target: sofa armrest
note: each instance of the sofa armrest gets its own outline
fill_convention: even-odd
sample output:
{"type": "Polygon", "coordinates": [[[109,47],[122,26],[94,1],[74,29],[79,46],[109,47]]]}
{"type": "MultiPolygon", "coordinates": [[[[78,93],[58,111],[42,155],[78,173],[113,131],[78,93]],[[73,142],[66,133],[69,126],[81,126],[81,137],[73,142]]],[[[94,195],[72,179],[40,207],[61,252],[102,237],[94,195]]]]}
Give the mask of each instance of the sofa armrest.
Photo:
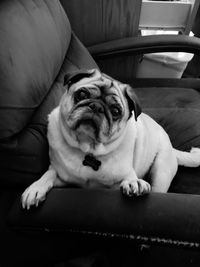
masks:
{"type": "Polygon", "coordinates": [[[105,42],[88,47],[89,51],[95,59],[99,59],[107,57],[110,57],[118,55],[137,54],[141,54],[159,52],[171,52],[169,51],[178,52],[176,51],[182,52],[186,52],[195,54],[200,56],[200,39],[196,37],[192,37],[185,35],[151,35],[149,36],[145,36],[131,37],[115,40],[105,42]]]}
{"type": "Polygon", "coordinates": [[[22,209],[19,196],[10,211],[7,222],[11,228],[20,231],[28,231],[61,232],[78,234],[98,238],[102,237],[110,239],[114,238],[140,244],[154,244],[174,246],[190,248],[200,248],[200,233],[199,229],[200,213],[200,195],[193,195],[169,193],[164,194],[160,193],[151,193],[142,197],[130,198],[123,196],[119,190],[97,189],[63,188],[61,189],[53,189],[48,195],[46,201],[37,208],[33,208],[27,211],[22,209]]]}

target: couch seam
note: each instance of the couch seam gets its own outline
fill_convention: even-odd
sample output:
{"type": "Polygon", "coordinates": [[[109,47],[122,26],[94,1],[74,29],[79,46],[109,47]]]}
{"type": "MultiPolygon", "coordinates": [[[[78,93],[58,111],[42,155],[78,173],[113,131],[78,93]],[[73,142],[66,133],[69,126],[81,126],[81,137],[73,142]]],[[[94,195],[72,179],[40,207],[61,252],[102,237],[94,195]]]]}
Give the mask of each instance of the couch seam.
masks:
{"type": "Polygon", "coordinates": [[[67,56],[66,59],[67,60],[72,64],[79,69],[81,69],[79,68],[81,67],[76,64],[67,56]]]}
{"type": "Polygon", "coordinates": [[[138,243],[150,245],[157,245],[172,246],[182,248],[198,249],[200,248],[200,244],[199,242],[184,240],[170,238],[166,238],[158,236],[151,236],[153,235],[148,236],[144,235],[116,233],[106,232],[94,231],[75,229],[65,229],[61,227],[61,228],[54,229],[50,227],[34,227],[20,226],[22,227],[16,226],[12,226],[10,227],[14,230],[21,231],[31,231],[35,232],[40,231],[47,233],[57,233],[62,232],[74,234],[78,234],[87,235],[106,238],[106,237],[110,238],[114,238],[127,240],[131,241],[132,240],[138,243]]]}
{"type": "Polygon", "coordinates": [[[181,247],[187,248],[186,247],[194,248],[198,248],[200,247],[200,243],[196,242],[193,242],[185,240],[179,240],[170,238],[166,238],[155,236],[147,236],[130,234],[126,234],[110,233],[100,232],[96,231],[96,232],[80,230],[72,230],[68,230],[73,233],[77,233],[93,235],[105,237],[117,238],[133,240],[144,243],[149,244],[156,244],[171,245],[181,247]]]}

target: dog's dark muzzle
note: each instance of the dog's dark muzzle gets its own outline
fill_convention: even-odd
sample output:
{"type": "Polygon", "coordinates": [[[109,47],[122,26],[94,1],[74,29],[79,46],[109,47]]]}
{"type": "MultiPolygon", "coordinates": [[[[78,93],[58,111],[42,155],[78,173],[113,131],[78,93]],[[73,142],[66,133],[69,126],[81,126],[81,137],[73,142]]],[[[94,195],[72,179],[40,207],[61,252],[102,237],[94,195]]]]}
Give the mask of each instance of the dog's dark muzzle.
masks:
{"type": "Polygon", "coordinates": [[[93,114],[97,114],[97,116],[101,117],[102,115],[105,116],[106,119],[108,123],[108,134],[109,134],[111,126],[112,126],[112,117],[109,112],[106,106],[103,102],[99,102],[95,101],[97,102],[90,102],[88,106],[88,107],[92,110],[93,114]]]}
{"type": "Polygon", "coordinates": [[[104,103],[105,102],[103,102],[99,100],[92,100],[94,101],[88,100],[84,100],[86,101],[83,101],[76,106],[76,110],[77,109],[81,107],[88,107],[88,112],[91,113],[101,116],[104,115],[106,117],[109,127],[109,129],[112,124],[112,117],[108,110],[108,109],[104,103]]]}
{"type": "Polygon", "coordinates": [[[93,102],[89,103],[88,107],[89,105],[89,107],[93,112],[98,114],[99,113],[105,113],[105,108],[101,103],[97,102],[93,102]]]}
{"type": "Polygon", "coordinates": [[[101,130],[101,125],[104,117],[106,118],[108,127],[106,133],[107,135],[108,133],[109,135],[112,124],[112,117],[107,109],[107,108],[103,102],[92,100],[94,101],[85,101],[81,103],[79,103],[76,107],[76,109],[83,107],[86,107],[85,113],[83,115],[76,123],[75,129],[77,129],[80,125],[81,124],[88,124],[92,126],[95,130],[95,134],[97,138],[98,138],[100,130],[101,130]]]}

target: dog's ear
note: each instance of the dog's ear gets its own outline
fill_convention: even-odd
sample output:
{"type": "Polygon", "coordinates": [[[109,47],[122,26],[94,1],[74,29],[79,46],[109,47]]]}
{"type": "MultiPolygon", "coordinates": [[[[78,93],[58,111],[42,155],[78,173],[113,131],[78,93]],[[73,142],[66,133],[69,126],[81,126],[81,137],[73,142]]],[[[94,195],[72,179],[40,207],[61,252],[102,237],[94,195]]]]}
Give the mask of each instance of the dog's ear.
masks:
{"type": "Polygon", "coordinates": [[[78,70],[65,74],[64,79],[64,87],[67,83],[68,87],[69,87],[73,84],[79,81],[84,78],[88,78],[94,75],[97,70],[95,69],[89,69],[91,70],[84,69],[80,69],[82,70],[78,70]]]}
{"type": "Polygon", "coordinates": [[[133,110],[135,115],[135,119],[136,121],[139,115],[140,115],[142,111],[141,107],[140,102],[134,90],[131,86],[127,85],[125,89],[125,96],[127,99],[128,104],[130,113],[130,117],[133,110]]]}

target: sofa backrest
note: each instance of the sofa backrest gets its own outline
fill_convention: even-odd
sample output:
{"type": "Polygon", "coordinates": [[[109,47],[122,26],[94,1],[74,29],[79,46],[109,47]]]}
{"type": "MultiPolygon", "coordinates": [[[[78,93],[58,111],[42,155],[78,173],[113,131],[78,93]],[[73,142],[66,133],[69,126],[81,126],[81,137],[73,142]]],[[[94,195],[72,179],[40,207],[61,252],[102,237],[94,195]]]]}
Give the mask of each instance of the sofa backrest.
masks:
{"type": "Polygon", "coordinates": [[[46,171],[49,166],[49,156],[47,136],[47,131],[48,115],[59,103],[62,96],[66,89],[63,85],[64,77],[66,73],[75,69],[98,67],[87,50],[72,32],[71,27],[66,14],[59,0],[2,0],[0,3],[0,185],[11,187],[21,186],[26,187],[36,180],[46,171]]]}
{"type": "Polygon", "coordinates": [[[70,42],[71,34],[71,28],[67,17],[59,1],[45,0],[46,1],[36,0],[5,0],[0,2],[0,141],[8,138],[19,133],[25,126],[30,119],[34,112],[41,103],[47,94],[57,75],[60,69],[70,42]]]}

